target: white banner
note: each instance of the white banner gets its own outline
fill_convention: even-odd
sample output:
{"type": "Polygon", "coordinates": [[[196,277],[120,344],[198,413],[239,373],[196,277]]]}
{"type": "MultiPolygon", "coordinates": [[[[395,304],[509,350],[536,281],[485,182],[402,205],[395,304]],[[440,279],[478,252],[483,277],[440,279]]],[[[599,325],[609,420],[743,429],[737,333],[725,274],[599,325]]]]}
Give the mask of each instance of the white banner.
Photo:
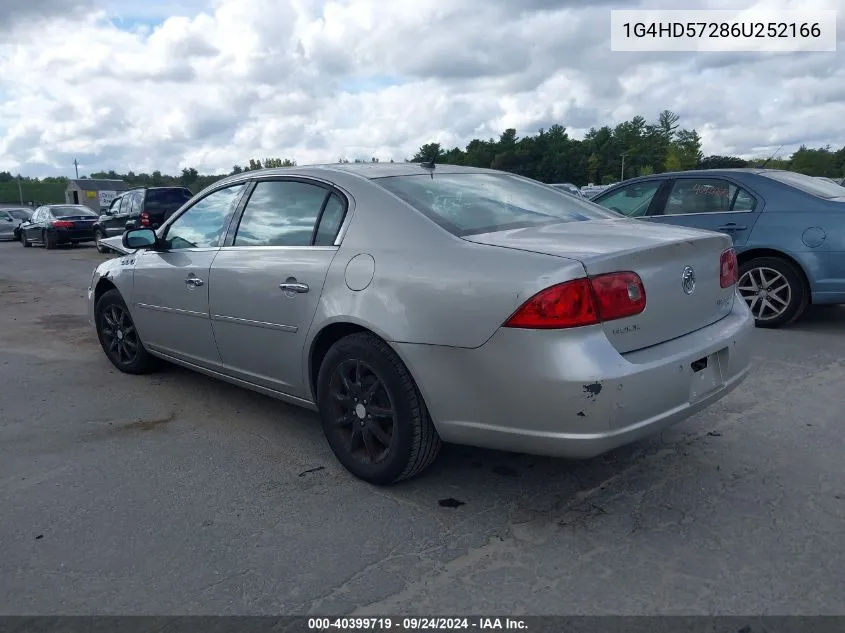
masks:
{"type": "Polygon", "coordinates": [[[108,208],[118,193],[115,191],[106,191],[102,190],[98,192],[99,196],[99,204],[101,208],[108,208]]]}

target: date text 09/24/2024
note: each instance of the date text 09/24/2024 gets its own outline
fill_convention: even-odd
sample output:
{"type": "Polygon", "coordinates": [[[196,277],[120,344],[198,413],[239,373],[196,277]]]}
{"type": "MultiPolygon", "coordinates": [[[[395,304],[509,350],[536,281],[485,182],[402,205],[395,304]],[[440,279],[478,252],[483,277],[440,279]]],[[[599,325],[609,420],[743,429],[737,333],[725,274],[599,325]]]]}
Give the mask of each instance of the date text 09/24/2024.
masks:
{"type": "Polygon", "coordinates": [[[433,631],[446,630],[528,630],[524,619],[507,617],[404,617],[400,618],[378,617],[337,617],[333,618],[308,618],[308,630],[315,631],[350,630],[365,631],[369,630],[376,631],[408,631],[429,630],[433,631]]]}

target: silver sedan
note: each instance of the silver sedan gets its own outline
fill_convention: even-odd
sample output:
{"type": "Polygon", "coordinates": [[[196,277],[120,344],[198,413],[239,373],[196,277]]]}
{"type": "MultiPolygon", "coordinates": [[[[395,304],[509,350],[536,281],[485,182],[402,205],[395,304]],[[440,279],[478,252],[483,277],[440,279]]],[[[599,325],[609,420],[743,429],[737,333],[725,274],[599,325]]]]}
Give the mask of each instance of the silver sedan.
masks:
{"type": "Polygon", "coordinates": [[[728,236],[714,232],[637,222],[529,179],[502,172],[444,165],[396,164],[347,164],[246,172],[220,181],[195,196],[158,229],[133,229],[120,238],[124,255],[98,265],[89,288],[90,317],[107,357],[121,372],[145,373],[163,359],[319,412],[327,439],[339,461],[354,475],[379,485],[417,475],[434,460],[443,442],[574,458],[593,457],[680,421],[725,396],[747,376],[753,319],[736,293],[737,261],[728,236]]]}

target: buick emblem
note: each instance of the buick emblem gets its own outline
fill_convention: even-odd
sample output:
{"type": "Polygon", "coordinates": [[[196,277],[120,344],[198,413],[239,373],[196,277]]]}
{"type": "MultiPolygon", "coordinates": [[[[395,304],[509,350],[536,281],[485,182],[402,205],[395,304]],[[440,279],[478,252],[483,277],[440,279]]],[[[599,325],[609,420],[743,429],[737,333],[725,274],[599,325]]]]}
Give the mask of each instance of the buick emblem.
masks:
{"type": "Polygon", "coordinates": [[[690,295],[695,291],[695,285],[696,283],[694,270],[691,266],[687,266],[683,269],[682,276],[682,288],[685,294],[690,295]]]}

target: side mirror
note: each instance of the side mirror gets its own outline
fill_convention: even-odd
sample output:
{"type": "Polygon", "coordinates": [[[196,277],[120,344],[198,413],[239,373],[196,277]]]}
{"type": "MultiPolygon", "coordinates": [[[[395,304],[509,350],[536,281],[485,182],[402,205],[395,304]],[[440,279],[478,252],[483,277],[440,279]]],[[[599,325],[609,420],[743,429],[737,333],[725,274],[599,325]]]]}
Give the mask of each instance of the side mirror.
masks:
{"type": "Polygon", "coordinates": [[[130,220],[125,223],[125,230],[131,230],[136,228],[138,223],[134,220],[130,220]]]}
{"type": "Polygon", "coordinates": [[[7,216],[6,221],[12,223],[10,222],[14,222],[14,219],[12,217],[8,217],[7,216]]]}
{"type": "Polygon", "coordinates": [[[147,249],[155,246],[157,242],[157,236],[153,230],[146,228],[141,228],[137,229],[130,229],[123,233],[122,240],[122,245],[128,249],[147,249]]]}

